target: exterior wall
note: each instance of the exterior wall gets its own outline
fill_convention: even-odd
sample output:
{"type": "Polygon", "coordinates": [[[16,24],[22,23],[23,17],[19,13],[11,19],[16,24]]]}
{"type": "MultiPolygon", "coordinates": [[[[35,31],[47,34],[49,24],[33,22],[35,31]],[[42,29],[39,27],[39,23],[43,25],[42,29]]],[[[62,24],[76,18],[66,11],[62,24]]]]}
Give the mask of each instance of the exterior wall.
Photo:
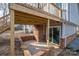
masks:
{"type": "Polygon", "coordinates": [[[75,33],[76,33],[76,26],[72,25],[67,23],[68,24],[64,23],[66,24],[63,23],[62,27],[63,25],[62,32],[62,37],[67,37],[75,33]]]}
{"type": "Polygon", "coordinates": [[[38,42],[43,41],[41,42],[46,41],[46,26],[44,25],[34,25],[34,29],[35,27],[34,31],[34,35],[36,39],[38,42]]]}
{"type": "Polygon", "coordinates": [[[74,23],[79,25],[79,21],[77,20],[79,20],[79,16],[78,7],[77,3],[71,3],[70,6],[70,21],[74,23]]]}
{"type": "Polygon", "coordinates": [[[73,39],[74,41],[74,39],[76,36],[75,37],[76,33],[76,26],[75,26],[71,24],[67,24],[69,23],[65,24],[67,23],[63,23],[62,28],[62,37],[61,42],[61,46],[66,47],[73,39]]]}
{"type": "Polygon", "coordinates": [[[60,48],[65,48],[69,43],[73,41],[76,36],[76,34],[73,34],[65,38],[61,38],[60,44],[60,48]]]}
{"type": "Polygon", "coordinates": [[[79,24],[79,20],[78,22],[79,18],[79,14],[77,13],[79,13],[78,8],[78,4],[76,3],[62,3],[62,9],[66,10],[62,12],[62,17],[64,20],[72,22],[76,24],[79,24]]]}
{"type": "Polygon", "coordinates": [[[65,11],[66,10],[62,15],[62,17],[65,21],[69,21],[67,22],[62,24],[62,35],[61,42],[61,46],[66,47],[76,36],[75,35],[77,34],[75,34],[77,31],[77,26],[73,25],[76,24],[78,24],[79,23],[78,20],[79,19],[78,14],[78,9],[77,4],[73,3],[69,4],[71,3],[67,4],[67,3],[62,5],[64,6],[62,7],[65,11]],[[73,22],[74,24],[69,23],[69,22],[73,22]],[[75,12],[74,13],[74,11],[75,11],[75,12]]]}

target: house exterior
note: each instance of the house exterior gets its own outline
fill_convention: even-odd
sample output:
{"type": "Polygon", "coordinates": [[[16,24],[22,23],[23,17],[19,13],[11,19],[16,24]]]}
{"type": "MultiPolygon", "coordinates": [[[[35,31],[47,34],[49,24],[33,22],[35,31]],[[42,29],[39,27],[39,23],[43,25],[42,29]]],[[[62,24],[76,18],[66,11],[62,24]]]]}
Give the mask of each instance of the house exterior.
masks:
{"type": "MultiPolygon", "coordinates": [[[[31,36],[24,36],[20,37],[23,41],[34,40],[38,43],[40,42],[44,42],[48,44],[47,45],[48,47],[50,43],[54,43],[58,45],[60,46],[58,47],[64,48],[76,37],[76,33],[78,29],[77,26],[79,22],[78,19],[79,19],[78,16],[79,16],[78,13],[78,4],[73,3],[75,4],[68,3],[70,4],[66,3],[16,3],[12,4],[10,4],[6,5],[10,7],[7,9],[6,10],[10,11],[6,14],[4,15],[6,16],[1,18],[4,23],[6,21],[7,23],[6,24],[10,23],[9,24],[9,25],[5,27],[3,26],[3,22],[1,28],[5,30],[0,32],[3,33],[5,31],[6,31],[7,28],[10,28],[10,42],[11,54],[14,55],[15,53],[14,54],[15,42],[15,36],[14,31],[15,31],[14,27],[15,29],[15,24],[18,24],[23,25],[24,32],[28,33],[24,30],[26,29],[26,30],[28,29],[24,26],[26,26],[30,28],[29,30],[33,32],[30,33],[34,35],[33,36],[34,38],[29,37],[31,36]],[[10,21],[5,20],[7,19],[7,18],[8,17],[10,21]],[[9,12],[9,16],[7,15],[9,12]],[[75,13],[74,11],[75,9],[75,13]]],[[[20,28],[19,26],[18,28],[20,28]]]]}
{"type": "MultiPolygon", "coordinates": [[[[15,3],[16,4],[11,4],[7,5],[9,10],[9,14],[2,17],[1,18],[2,22],[6,22],[5,21],[7,22],[4,24],[2,23],[1,28],[2,26],[1,31],[2,34],[4,32],[8,29],[6,28],[10,28],[10,39],[11,37],[10,41],[11,55],[14,55],[15,53],[15,48],[14,50],[15,46],[15,33],[14,35],[15,28],[14,30],[15,24],[28,25],[32,25],[33,27],[33,37],[35,38],[30,38],[30,36],[24,38],[20,36],[19,38],[25,41],[27,41],[29,37],[29,41],[31,39],[37,40],[36,41],[37,43],[42,42],[46,42],[48,47],[50,40],[52,43],[53,37],[52,36],[49,37],[50,34],[54,35],[53,34],[53,30],[52,27],[54,26],[55,27],[54,30],[55,32],[55,28],[57,33],[58,33],[57,38],[55,37],[58,41],[57,43],[59,44],[59,37],[60,39],[59,34],[61,33],[59,33],[61,25],[61,13],[62,9],[61,9],[56,6],[57,5],[52,3],[50,4],[42,3],[38,3],[26,4],[28,3],[23,4],[15,3]],[[52,33],[49,33],[50,27],[51,29],[51,31],[52,33]],[[7,26],[4,27],[4,25],[7,25],[7,26]],[[6,20],[8,19],[11,21],[6,20]],[[9,25],[6,24],[10,23],[9,24],[9,25]],[[57,26],[58,28],[59,29],[56,28],[57,26]],[[51,37],[51,40],[50,38],[51,37]]],[[[3,3],[2,5],[4,5],[3,3]]]]}

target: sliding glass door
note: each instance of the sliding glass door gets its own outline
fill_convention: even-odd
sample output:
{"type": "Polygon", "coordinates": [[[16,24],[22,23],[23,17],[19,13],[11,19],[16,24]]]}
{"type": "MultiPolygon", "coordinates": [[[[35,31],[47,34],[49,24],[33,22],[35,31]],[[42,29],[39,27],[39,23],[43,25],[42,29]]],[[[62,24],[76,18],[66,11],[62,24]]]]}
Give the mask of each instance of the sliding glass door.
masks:
{"type": "Polygon", "coordinates": [[[60,34],[60,27],[58,26],[56,27],[51,27],[50,30],[50,42],[57,44],[59,44],[60,34]]]}

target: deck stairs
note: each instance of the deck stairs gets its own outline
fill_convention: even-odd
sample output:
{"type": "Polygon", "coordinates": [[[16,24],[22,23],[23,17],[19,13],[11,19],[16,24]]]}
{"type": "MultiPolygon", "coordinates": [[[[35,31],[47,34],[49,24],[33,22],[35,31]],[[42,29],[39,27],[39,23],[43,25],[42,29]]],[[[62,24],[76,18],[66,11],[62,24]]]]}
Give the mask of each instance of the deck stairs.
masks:
{"type": "MultiPolygon", "coordinates": [[[[10,29],[10,15],[8,14],[4,16],[0,17],[0,35],[10,29]]],[[[9,47],[8,45],[7,46],[4,46],[4,42],[3,42],[4,40],[1,39],[0,37],[1,40],[3,41],[0,41],[0,44],[2,44],[2,42],[3,42],[3,45],[2,46],[0,45],[0,56],[5,56],[5,55],[8,55],[9,47]]]]}
{"type": "Polygon", "coordinates": [[[1,17],[0,18],[0,34],[1,34],[10,28],[10,15],[8,13],[8,15],[1,17]]]}

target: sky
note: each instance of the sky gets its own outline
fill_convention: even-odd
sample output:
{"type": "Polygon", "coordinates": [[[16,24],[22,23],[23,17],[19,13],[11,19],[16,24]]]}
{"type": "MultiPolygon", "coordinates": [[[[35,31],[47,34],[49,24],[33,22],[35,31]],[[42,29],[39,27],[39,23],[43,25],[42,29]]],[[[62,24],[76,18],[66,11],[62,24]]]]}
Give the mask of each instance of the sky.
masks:
{"type": "Polygon", "coordinates": [[[3,14],[3,11],[1,9],[0,12],[0,18],[3,14]]]}

